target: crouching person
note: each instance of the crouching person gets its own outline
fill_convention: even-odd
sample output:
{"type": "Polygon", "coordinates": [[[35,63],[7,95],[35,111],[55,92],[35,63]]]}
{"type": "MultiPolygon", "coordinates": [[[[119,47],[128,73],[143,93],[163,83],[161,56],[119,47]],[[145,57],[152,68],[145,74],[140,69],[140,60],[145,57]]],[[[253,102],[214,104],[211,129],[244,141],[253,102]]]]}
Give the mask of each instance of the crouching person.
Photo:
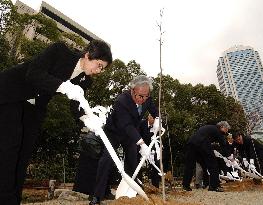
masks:
{"type": "MultiPolygon", "coordinates": [[[[206,125],[199,128],[195,134],[190,137],[186,146],[185,159],[185,164],[183,180],[182,185],[183,185],[183,189],[187,191],[191,191],[190,184],[192,180],[193,174],[194,169],[196,165],[196,162],[200,163],[204,171],[207,169],[210,175],[209,178],[210,178],[209,183],[209,191],[215,191],[220,192],[224,191],[220,188],[219,173],[218,165],[216,157],[212,148],[211,143],[215,142],[219,142],[220,146],[225,149],[226,143],[225,139],[224,134],[226,134],[230,128],[229,124],[225,121],[221,121],[215,125],[206,125]]],[[[223,154],[228,156],[226,149],[223,154]]]]}
{"type": "MultiPolygon", "coordinates": [[[[104,130],[114,149],[117,149],[121,145],[124,151],[125,158],[124,165],[125,172],[130,176],[132,176],[138,164],[137,157],[137,146],[140,145],[142,155],[147,155],[148,147],[144,142],[139,132],[139,125],[146,111],[149,111],[154,118],[159,114],[150,96],[150,92],[152,89],[152,83],[150,79],[143,75],[141,75],[136,77],[131,81],[129,90],[125,91],[117,97],[112,110],[107,119],[104,130]]],[[[90,205],[100,204],[100,201],[103,200],[110,172],[112,168],[113,162],[107,149],[105,148],[99,161],[96,179],[96,185],[93,199],[90,203],[90,205]]]]}

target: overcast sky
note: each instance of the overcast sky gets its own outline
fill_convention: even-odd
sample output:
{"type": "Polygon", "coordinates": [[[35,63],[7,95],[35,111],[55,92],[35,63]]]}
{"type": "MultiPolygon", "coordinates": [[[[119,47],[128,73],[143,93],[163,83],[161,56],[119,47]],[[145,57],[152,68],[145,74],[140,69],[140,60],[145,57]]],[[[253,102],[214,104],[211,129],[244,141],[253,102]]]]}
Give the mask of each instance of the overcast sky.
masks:
{"type": "MultiPolygon", "coordinates": [[[[155,76],[160,72],[159,59],[159,29],[156,22],[160,22],[160,9],[164,8],[163,12],[162,25],[163,29],[162,64],[164,74],[168,74],[177,79],[182,83],[190,83],[194,85],[201,83],[205,85],[214,84],[218,86],[216,74],[217,62],[222,53],[229,48],[235,45],[239,45],[250,46],[257,50],[263,59],[263,11],[263,0],[169,0],[76,0],[72,1],[64,0],[46,0],[46,2],[93,33],[111,44],[114,59],[118,58],[127,64],[130,60],[134,60],[141,65],[142,69],[150,76],[155,76]]],[[[41,0],[20,0],[24,3],[38,11],[41,4],[41,0]]]]}

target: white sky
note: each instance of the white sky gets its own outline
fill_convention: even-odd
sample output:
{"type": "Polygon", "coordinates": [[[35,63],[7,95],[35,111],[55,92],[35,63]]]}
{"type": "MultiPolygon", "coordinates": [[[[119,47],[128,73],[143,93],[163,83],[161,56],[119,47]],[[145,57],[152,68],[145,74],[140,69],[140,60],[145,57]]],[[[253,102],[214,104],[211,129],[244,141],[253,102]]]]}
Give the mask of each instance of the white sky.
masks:
{"type": "MultiPolygon", "coordinates": [[[[155,76],[160,72],[159,59],[159,29],[156,22],[160,22],[160,9],[164,8],[162,23],[163,30],[162,63],[163,73],[168,74],[177,79],[182,83],[190,83],[194,85],[201,83],[205,85],[214,84],[218,86],[216,74],[217,62],[222,53],[229,48],[235,45],[251,46],[260,53],[261,58],[263,59],[263,14],[262,10],[263,6],[263,1],[259,0],[76,0],[72,1],[64,0],[44,0],[49,4],[87,29],[99,37],[111,44],[114,59],[118,58],[127,64],[130,60],[134,60],[141,65],[142,69],[150,76],[155,76]]],[[[38,11],[41,4],[41,0],[20,0],[24,3],[38,11]]],[[[15,0],[11,1],[15,4],[15,0]]]]}

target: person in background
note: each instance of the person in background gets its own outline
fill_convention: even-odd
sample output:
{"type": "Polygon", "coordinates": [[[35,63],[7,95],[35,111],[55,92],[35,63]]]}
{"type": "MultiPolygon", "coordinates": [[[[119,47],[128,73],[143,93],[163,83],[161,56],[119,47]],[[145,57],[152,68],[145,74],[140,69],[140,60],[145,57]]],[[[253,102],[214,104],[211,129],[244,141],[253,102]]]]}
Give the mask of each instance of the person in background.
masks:
{"type": "Polygon", "coordinates": [[[203,170],[201,165],[199,164],[201,163],[196,162],[195,175],[195,188],[197,189],[202,188],[206,189],[209,183],[208,182],[208,177],[207,170],[203,170]]]}
{"type": "Polygon", "coordinates": [[[52,97],[58,93],[66,94],[69,99],[74,100],[79,98],[79,96],[84,96],[84,92],[89,86],[91,82],[91,76],[98,74],[111,64],[112,60],[112,54],[110,48],[105,42],[98,40],[92,40],[82,52],[75,52],[70,49],[62,42],[53,43],[41,53],[30,60],[5,70],[0,73],[0,201],[1,205],[17,205],[21,203],[22,187],[25,179],[26,169],[34,147],[39,132],[40,126],[45,116],[47,104],[52,97]]]}
{"type": "MultiPolygon", "coordinates": [[[[147,110],[154,118],[158,116],[158,112],[150,96],[150,92],[152,89],[152,82],[146,75],[139,75],[130,82],[130,89],[124,92],[118,96],[113,106],[113,108],[107,119],[104,130],[114,149],[117,149],[121,145],[123,149],[125,157],[124,166],[125,172],[130,176],[132,176],[138,164],[137,153],[137,147],[139,144],[141,148],[140,153],[143,155],[148,156],[148,148],[139,132],[139,128],[142,118],[147,110]]],[[[99,161],[96,180],[96,185],[93,199],[90,203],[90,205],[100,204],[100,201],[104,199],[106,186],[111,168],[112,168],[113,162],[107,149],[104,149],[102,156],[99,161]]]]}
{"type": "Polygon", "coordinates": [[[238,152],[239,157],[242,159],[243,164],[247,169],[249,165],[249,163],[252,168],[256,168],[262,175],[263,171],[263,145],[257,140],[256,140],[249,136],[245,136],[241,133],[237,132],[238,133],[233,133],[232,138],[233,136],[234,141],[233,145],[236,149],[238,152]]]}
{"type": "Polygon", "coordinates": [[[187,191],[191,191],[190,184],[192,180],[193,172],[197,161],[202,166],[203,170],[208,170],[210,174],[209,181],[209,191],[223,192],[224,191],[220,188],[219,175],[219,171],[216,157],[212,148],[212,142],[218,142],[224,151],[223,156],[229,156],[226,149],[226,143],[225,139],[224,134],[226,134],[230,128],[229,124],[225,121],[221,121],[214,125],[206,125],[199,128],[196,133],[191,136],[186,146],[185,161],[185,166],[183,179],[182,186],[183,184],[183,189],[187,191]]]}
{"type": "MultiPolygon", "coordinates": [[[[197,189],[203,187],[201,188],[205,188],[208,186],[209,182],[209,177],[206,169],[204,173],[203,170],[200,164],[198,163],[196,163],[196,169],[195,182],[195,186],[197,189]]],[[[218,163],[219,172],[224,175],[227,176],[227,172],[231,173],[231,171],[232,169],[226,165],[225,161],[221,158],[218,157],[216,158],[218,163]]],[[[234,155],[233,140],[231,133],[226,136],[226,146],[225,148],[227,151],[227,153],[232,154],[234,155]]],[[[224,150],[224,149],[221,148],[219,143],[212,143],[212,148],[220,153],[224,150]]]]}

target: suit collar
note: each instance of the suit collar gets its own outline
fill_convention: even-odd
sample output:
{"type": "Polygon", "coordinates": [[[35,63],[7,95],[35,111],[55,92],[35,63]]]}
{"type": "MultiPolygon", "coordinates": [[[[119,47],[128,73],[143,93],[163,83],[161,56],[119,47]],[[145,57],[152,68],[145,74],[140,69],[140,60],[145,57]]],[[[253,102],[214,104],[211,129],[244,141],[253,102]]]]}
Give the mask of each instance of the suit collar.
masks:
{"type": "MultiPolygon", "coordinates": [[[[125,97],[126,101],[124,104],[125,107],[126,105],[127,109],[130,109],[131,110],[131,114],[135,117],[137,118],[141,116],[139,115],[137,105],[132,98],[131,93],[131,91],[129,90],[127,91],[123,94],[127,97],[125,97]]],[[[143,103],[142,106],[142,114],[145,112],[143,112],[144,110],[144,104],[146,103],[143,103]]]]}

